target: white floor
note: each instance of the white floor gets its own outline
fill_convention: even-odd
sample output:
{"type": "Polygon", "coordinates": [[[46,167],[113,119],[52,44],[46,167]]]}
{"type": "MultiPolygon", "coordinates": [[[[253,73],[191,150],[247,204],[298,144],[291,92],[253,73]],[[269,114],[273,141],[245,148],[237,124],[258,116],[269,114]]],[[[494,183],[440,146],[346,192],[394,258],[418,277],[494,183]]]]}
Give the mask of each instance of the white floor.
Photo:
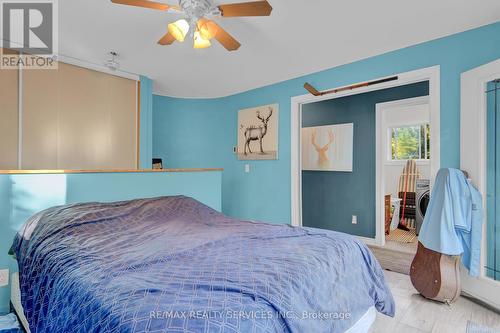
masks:
{"type": "Polygon", "coordinates": [[[487,326],[500,332],[500,315],[481,306],[461,296],[458,301],[450,306],[436,302],[427,300],[418,294],[412,285],[409,276],[388,271],[384,271],[396,302],[396,314],[394,318],[388,317],[379,313],[370,333],[398,333],[402,332],[406,333],[421,332],[444,333],[465,333],[468,319],[480,325],[487,326]]]}

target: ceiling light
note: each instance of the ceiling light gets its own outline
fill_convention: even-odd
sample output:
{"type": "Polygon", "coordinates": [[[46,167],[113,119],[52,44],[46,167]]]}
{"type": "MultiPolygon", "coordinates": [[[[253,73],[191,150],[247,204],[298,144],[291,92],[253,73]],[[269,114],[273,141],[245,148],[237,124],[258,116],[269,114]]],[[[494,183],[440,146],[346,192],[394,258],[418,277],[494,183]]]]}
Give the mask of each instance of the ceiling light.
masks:
{"type": "Polygon", "coordinates": [[[241,17],[270,16],[273,9],[267,0],[256,0],[245,2],[228,3],[219,5],[214,5],[215,0],[178,0],[178,6],[170,6],[156,1],[160,0],[111,0],[111,2],[118,4],[138,7],[155,9],[163,11],[175,11],[182,12],[185,18],[174,23],[168,25],[168,32],[164,34],[157,43],[164,46],[171,45],[176,41],[183,42],[189,31],[191,31],[190,38],[194,37],[194,34],[197,30],[203,39],[196,42],[197,47],[206,47],[210,45],[209,41],[214,37],[227,51],[234,51],[239,49],[241,45],[237,40],[216,23],[208,19],[214,17],[220,17],[224,18],[241,17]]]}
{"type": "Polygon", "coordinates": [[[194,48],[196,49],[200,49],[207,48],[211,46],[211,43],[209,39],[207,39],[203,38],[199,30],[194,33],[194,48]]]}
{"type": "Polygon", "coordinates": [[[183,42],[188,32],[190,27],[188,22],[184,19],[182,19],[168,25],[168,30],[173,37],[179,42],[183,42]]]}
{"type": "Polygon", "coordinates": [[[218,28],[216,24],[212,21],[200,19],[198,22],[198,29],[200,33],[201,37],[202,37],[207,40],[214,38],[218,31],[218,28]]]}

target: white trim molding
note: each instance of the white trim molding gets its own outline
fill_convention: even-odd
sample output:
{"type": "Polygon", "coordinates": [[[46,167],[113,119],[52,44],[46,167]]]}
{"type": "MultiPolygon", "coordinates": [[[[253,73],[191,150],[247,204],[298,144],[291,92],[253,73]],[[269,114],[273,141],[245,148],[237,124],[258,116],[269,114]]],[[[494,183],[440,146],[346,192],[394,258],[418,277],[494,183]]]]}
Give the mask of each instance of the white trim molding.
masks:
{"type": "MultiPolygon", "coordinates": [[[[430,111],[431,135],[431,140],[433,155],[433,162],[431,166],[431,178],[434,178],[440,167],[440,66],[435,66],[408,72],[395,74],[399,79],[379,84],[322,96],[314,96],[310,94],[291,97],[291,217],[293,226],[302,226],[302,212],[301,175],[302,171],[301,166],[301,151],[300,137],[302,105],[327,100],[384,89],[420,82],[429,81],[429,99],[430,111]]],[[[368,238],[358,237],[368,243],[374,242],[378,245],[383,245],[384,235],[377,227],[375,238],[368,238]]],[[[375,80],[380,79],[384,78],[375,78],[375,80]]]]}
{"type": "Polygon", "coordinates": [[[130,73],[119,69],[115,70],[108,69],[103,63],[102,65],[79,59],[62,55],[57,55],[57,61],[67,64],[76,66],[96,71],[111,75],[133,80],[138,81],[140,80],[140,76],[136,74],[130,73]]]}
{"type": "Polygon", "coordinates": [[[362,241],[365,245],[376,246],[380,246],[380,245],[377,240],[378,239],[366,237],[360,236],[355,236],[358,240],[362,241]]]}
{"type": "Polygon", "coordinates": [[[483,240],[481,248],[481,259],[480,263],[481,271],[479,278],[473,278],[468,275],[466,269],[462,269],[463,290],[467,293],[500,310],[500,282],[487,278],[484,269],[487,252],[486,245],[486,225],[487,207],[486,203],[487,191],[487,169],[486,165],[487,121],[486,87],[488,82],[500,78],[500,59],[494,61],[461,74],[461,115],[460,168],[468,172],[469,176],[482,195],[485,218],[483,225],[483,240]]]}

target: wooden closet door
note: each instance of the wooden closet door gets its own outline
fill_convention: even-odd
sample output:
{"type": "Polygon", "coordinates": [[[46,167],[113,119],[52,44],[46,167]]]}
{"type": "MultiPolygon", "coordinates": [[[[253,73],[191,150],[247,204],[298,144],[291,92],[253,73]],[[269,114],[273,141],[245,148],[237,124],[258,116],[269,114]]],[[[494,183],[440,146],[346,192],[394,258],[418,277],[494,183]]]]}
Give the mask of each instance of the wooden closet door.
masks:
{"type": "Polygon", "coordinates": [[[18,116],[19,80],[19,74],[18,70],[10,69],[1,69],[0,72],[0,170],[13,170],[18,168],[18,116]]]}
{"type": "Polygon", "coordinates": [[[59,146],[59,168],[64,169],[78,169],[87,170],[108,169],[111,158],[110,153],[110,142],[108,132],[110,122],[106,104],[107,84],[102,78],[104,74],[74,66],[61,64],[59,119],[59,131],[60,135],[59,146]]]}
{"type": "Polygon", "coordinates": [[[60,80],[59,131],[60,135],[59,144],[59,168],[64,169],[85,169],[89,170],[108,169],[136,169],[136,124],[137,118],[136,85],[135,81],[99,72],[63,64],[60,80]]]}
{"type": "Polygon", "coordinates": [[[59,101],[59,70],[23,70],[23,131],[21,168],[26,170],[47,169],[47,170],[58,169],[58,144],[59,140],[58,129],[59,121],[58,117],[59,101]]]}
{"type": "Polygon", "coordinates": [[[137,118],[136,81],[127,79],[59,62],[57,70],[33,70],[24,72],[24,118],[23,125],[25,129],[23,136],[23,169],[101,170],[120,169],[136,169],[136,126],[137,118]]]}
{"type": "Polygon", "coordinates": [[[108,76],[108,92],[107,96],[108,102],[109,122],[109,130],[110,154],[113,158],[108,163],[109,167],[113,169],[137,169],[137,145],[138,141],[137,134],[137,82],[132,80],[114,76],[108,76]]]}

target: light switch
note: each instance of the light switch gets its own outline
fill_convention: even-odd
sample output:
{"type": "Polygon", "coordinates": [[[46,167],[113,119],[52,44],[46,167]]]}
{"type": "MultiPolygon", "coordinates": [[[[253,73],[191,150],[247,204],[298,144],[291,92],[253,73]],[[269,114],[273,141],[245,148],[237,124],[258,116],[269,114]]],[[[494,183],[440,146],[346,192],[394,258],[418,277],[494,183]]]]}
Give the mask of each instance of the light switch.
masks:
{"type": "Polygon", "coordinates": [[[356,215],[352,215],[352,224],[357,224],[357,216],[356,215]]]}
{"type": "Polygon", "coordinates": [[[9,283],[9,269],[3,269],[1,270],[0,271],[0,287],[4,287],[8,285],[9,283]]]}
{"type": "Polygon", "coordinates": [[[245,164],[245,173],[250,173],[250,165],[249,164],[245,164]]]}

